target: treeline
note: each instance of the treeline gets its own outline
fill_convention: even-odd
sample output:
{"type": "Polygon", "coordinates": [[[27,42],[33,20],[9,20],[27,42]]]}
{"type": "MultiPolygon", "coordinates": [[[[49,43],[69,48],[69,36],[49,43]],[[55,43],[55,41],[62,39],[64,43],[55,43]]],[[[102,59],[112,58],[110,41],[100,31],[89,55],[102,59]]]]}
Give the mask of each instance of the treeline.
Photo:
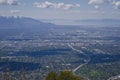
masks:
{"type": "Polygon", "coordinates": [[[28,76],[30,75],[26,74],[27,73],[23,70],[24,71],[20,72],[21,73],[17,75],[13,75],[10,71],[9,68],[7,68],[4,74],[4,76],[0,76],[0,80],[86,80],[84,78],[76,75],[74,75],[72,71],[62,71],[58,73],[57,73],[53,71],[49,72],[43,79],[43,77],[39,78],[41,77],[37,78],[39,77],[34,78],[33,77],[35,77],[35,74],[32,78],[29,77],[28,76]]]}

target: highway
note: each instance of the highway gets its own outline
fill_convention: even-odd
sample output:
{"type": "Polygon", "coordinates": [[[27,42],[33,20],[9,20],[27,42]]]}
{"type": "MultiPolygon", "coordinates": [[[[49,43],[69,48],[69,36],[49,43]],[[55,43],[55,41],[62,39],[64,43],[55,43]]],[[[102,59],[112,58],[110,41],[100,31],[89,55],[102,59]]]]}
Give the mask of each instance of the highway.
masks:
{"type": "Polygon", "coordinates": [[[118,75],[116,76],[111,77],[107,80],[120,80],[120,75],[118,75]]]}
{"type": "Polygon", "coordinates": [[[87,62],[86,60],[85,63],[81,64],[72,70],[73,72],[74,73],[83,66],[87,64],[88,64],[91,59],[89,56],[82,51],[74,48],[69,42],[68,45],[72,50],[73,50],[80,53],[81,54],[82,54],[88,58],[87,62]]]}

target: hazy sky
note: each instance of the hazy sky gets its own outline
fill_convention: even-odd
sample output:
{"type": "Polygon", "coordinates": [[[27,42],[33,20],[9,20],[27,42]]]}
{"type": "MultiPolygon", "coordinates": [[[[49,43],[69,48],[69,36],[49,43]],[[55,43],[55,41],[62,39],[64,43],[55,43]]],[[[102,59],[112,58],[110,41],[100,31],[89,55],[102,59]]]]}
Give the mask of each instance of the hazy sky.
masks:
{"type": "Polygon", "coordinates": [[[67,20],[68,22],[71,21],[75,20],[90,19],[120,19],[120,0],[0,0],[0,15],[9,16],[13,15],[14,16],[23,16],[30,17],[38,19],[46,20],[50,21],[48,20],[54,21],[54,23],[58,23],[61,24],[67,20]]]}

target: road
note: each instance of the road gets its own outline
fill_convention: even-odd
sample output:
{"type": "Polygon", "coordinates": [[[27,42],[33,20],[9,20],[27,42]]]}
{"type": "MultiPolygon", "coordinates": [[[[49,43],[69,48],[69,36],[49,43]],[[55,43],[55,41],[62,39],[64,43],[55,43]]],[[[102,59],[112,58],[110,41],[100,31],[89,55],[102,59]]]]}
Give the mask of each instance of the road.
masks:
{"type": "Polygon", "coordinates": [[[81,54],[82,54],[88,58],[87,62],[86,60],[85,63],[81,64],[77,67],[73,69],[73,73],[74,73],[83,66],[89,63],[91,59],[89,56],[82,51],[74,48],[69,42],[68,45],[68,46],[73,50],[80,53],[81,54]]]}
{"type": "Polygon", "coordinates": [[[120,80],[120,75],[118,75],[116,76],[111,77],[107,80],[120,80]]]}

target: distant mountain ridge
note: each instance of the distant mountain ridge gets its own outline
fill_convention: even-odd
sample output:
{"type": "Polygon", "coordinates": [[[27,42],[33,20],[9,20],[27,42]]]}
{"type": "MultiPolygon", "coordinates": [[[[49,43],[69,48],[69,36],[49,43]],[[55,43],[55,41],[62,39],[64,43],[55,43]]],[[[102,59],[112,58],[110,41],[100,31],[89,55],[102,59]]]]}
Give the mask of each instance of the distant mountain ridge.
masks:
{"type": "Polygon", "coordinates": [[[49,30],[54,27],[57,25],[55,25],[50,23],[46,23],[42,22],[41,21],[26,17],[12,17],[14,16],[8,17],[0,16],[0,39],[7,36],[13,35],[17,35],[21,33],[28,34],[32,34],[36,33],[43,34],[49,33],[49,30]]]}
{"type": "Polygon", "coordinates": [[[85,20],[75,20],[75,22],[83,24],[84,23],[85,24],[98,25],[120,25],[120,19],[87,19],[85,20]]]}
{"type": "Polygon", "coordinates": [[[79,21],[84,22],[116,22],[116,23],[120,22],[120,19],[88,19],[84,20],[75,20],[79,22],[79,21]]]}
{"type": "Polygon", "coordinates": [[[23,27],[21,26],[26,27],[49,27],[47,26],[51,27],[49,26],[54,26],[54,24],[41,22],[41,21],[30,18],[26,17],[18,17],[20,16],[16,17],[12,17],[14,16],[8,17],[0,16],[0,27],[23,27]]]}

